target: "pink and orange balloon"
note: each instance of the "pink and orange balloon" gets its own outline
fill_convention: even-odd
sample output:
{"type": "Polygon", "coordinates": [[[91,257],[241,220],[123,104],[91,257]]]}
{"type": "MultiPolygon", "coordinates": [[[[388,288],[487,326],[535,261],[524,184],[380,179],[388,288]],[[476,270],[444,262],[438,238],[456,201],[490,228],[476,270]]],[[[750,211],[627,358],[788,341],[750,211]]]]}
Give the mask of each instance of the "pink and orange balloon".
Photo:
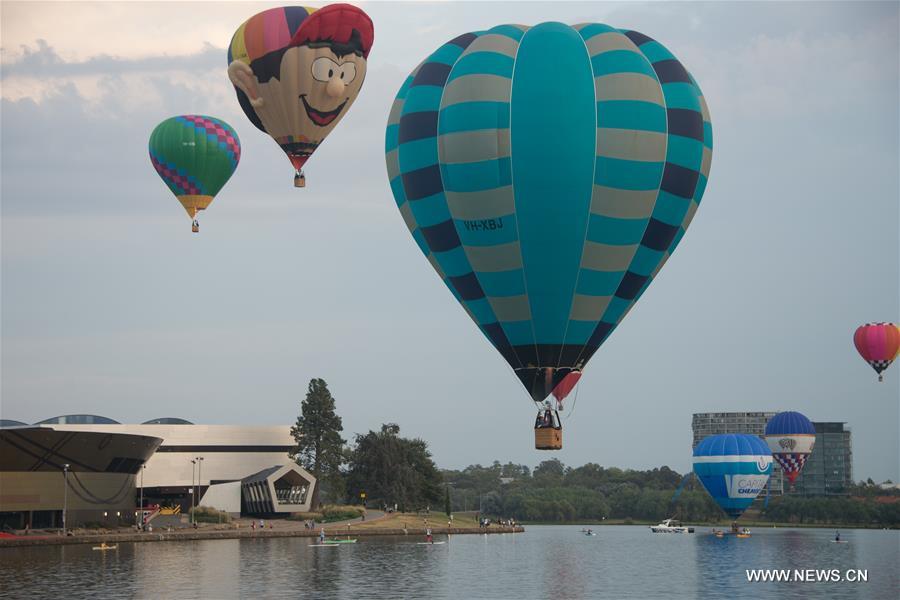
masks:
{"type": "Polygon", "coordinates": [[[865,361],[869,363],[878,375],[878,380],[883,381],[882,372],[887,369],[897,356],[900,349],[900,328],[894,323],[882,322],[884,323],[869,323],[858,327],[854,335],[854,343],[859,353],[865,361]]]}

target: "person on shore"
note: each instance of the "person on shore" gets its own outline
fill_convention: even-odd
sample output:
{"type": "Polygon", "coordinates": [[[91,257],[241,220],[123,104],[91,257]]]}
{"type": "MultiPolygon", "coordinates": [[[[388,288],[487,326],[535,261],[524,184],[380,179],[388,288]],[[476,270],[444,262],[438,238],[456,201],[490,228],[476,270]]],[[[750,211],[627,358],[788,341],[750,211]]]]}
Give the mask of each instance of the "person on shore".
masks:
{"type": "Polygon", "coordinates": [[[251,530],[255,531],[256,526],[255,521],[251,521],[251,530]]]}

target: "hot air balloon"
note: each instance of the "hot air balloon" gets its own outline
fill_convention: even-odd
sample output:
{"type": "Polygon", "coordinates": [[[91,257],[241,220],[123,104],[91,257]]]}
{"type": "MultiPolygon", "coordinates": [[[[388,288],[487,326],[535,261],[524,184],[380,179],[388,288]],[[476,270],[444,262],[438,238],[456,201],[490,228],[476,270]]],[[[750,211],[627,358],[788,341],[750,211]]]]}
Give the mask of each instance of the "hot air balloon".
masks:
{"type": "Polygon", "coordinates": [[[361,9],[347,4],[332,4],[319,9],[296,6],[269,9],[255,15],[242,24],[233,35],[228,51],[228,75],[235,88],[241,108],[256,127],[269,135],[280,145],[295,169],[295,187],[305,187],[303,165],[348,111],[359,93],[366,74],[367,59],[374,37],[373,21],[361,9]]]}
{"type": "Polygon", "coordinates": [[[815,428],[808,418],[799,412],[787,411],[779,413],[769,420],[765,429],[765,440],[774,458],[780,465],[793,490],[795,482],[813,449],[815,442],[815,428]]]}
{"type": "Polygon", "coordinates": [[[854,335],[854,343],[857,350],[864,360],[869,363],[878,375],[878,382],[884,381],[882,372],[889,367],[900,351],[900,328],[894,323],[884,322],[880,323],[868,323],[857,328],[854,335]]]}
{"type": "Polygon", "coordinates": [[[752,503],[767,483],[772,470],[773,459],[768,447],[763,440],[756,436],[738,433],[714,435],[704,438],[693,451],[693,468],[694,472],[714,501],[733,519],[737,519],[752,503]]]}
{"type": "Polygon", "coordinates": [[[192,219],[192,229],[195,234],[199,231],[199,224],[196,218],[197,212],[206,209],[234,172],[240,159],[241,149],[239,137],[232,127],[220,119],[201,115],[181,115],[164,120],[152,131],[149,142],[149,152],[152,165],[169,188],[176,196],[192,219]]]}
{"type": "MultiPolygon", "coordinates": [[[[508,363],[538,407],[572,373],[578,373],[641,296],[681,240],[698,207],[707,182],[712,152],[712,132],[706,104],[694,79],[668,50],[646,35],[599,24],[567,25],[553,22],[532,26],[504,25],[455,37],[426,58],[406,79],[394,101],[386,132],[386,164],[392,190],[401,214],[416,243],[457,300],[508,363]]],[[[536,427],[536,448],[561,448],[561,436],[536,427]]],[[[537,424],[549,422],[539,411],[537,424]]]]}

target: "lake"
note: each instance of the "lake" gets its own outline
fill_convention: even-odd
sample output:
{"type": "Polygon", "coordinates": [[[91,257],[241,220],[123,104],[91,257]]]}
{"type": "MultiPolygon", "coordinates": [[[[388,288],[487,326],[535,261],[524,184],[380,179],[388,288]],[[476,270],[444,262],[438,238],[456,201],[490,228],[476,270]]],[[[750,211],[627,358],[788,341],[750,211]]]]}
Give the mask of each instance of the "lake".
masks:
{"type": "Polygon", "coordinates": [[[284,538],[120,544],[117,551],[94,552],[90,545],[56,546],[0,549],[0,596],[7,598],[218,598],[489,598],[522,600],[533,598],[734,598],[747,595],[787,598],[897,598],[900,587],[900,531],[844,530],[841,537],[850,543],[832,544],[833,530],[809,529],[754,529],[752,538],[714,538],[705,527],[690,535],[652,534],[645,526],[596,526],[597,537],[581,535],[581,526],[528,526],[524,534],[456,535],[446,545],[417,545],[418,537],[361,537],[358,544],[324,548],[310,547],[311,538],[284,538]],[[810,569],[867,570],[868,582],[747,582],[746,569],[810,569]]]}

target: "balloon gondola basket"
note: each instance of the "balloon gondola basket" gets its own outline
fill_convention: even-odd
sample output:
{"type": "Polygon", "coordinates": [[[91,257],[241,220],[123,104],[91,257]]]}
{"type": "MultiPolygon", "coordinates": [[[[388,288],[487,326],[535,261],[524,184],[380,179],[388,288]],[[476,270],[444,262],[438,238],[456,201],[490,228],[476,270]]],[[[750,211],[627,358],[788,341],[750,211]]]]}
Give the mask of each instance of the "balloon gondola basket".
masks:
{"type": "Polygon", "coordinates": [[[535,441],[535,448],[539,450],[558,450],[562,448],[562,428],[548,427],[537,427],[534,429],[535,441]]]}
{"type": "Polygon", "coordinates": [[[195,233],[199,233],[199,223],[195,221],[192,224],[192,232],[195,233]]]}
{"type": "Polygon", "coordinates": [[[306,182],[305,175],[301,174],[296,174],[294,178],[294,186],[298,188],[305,188],[306,182]]]}

